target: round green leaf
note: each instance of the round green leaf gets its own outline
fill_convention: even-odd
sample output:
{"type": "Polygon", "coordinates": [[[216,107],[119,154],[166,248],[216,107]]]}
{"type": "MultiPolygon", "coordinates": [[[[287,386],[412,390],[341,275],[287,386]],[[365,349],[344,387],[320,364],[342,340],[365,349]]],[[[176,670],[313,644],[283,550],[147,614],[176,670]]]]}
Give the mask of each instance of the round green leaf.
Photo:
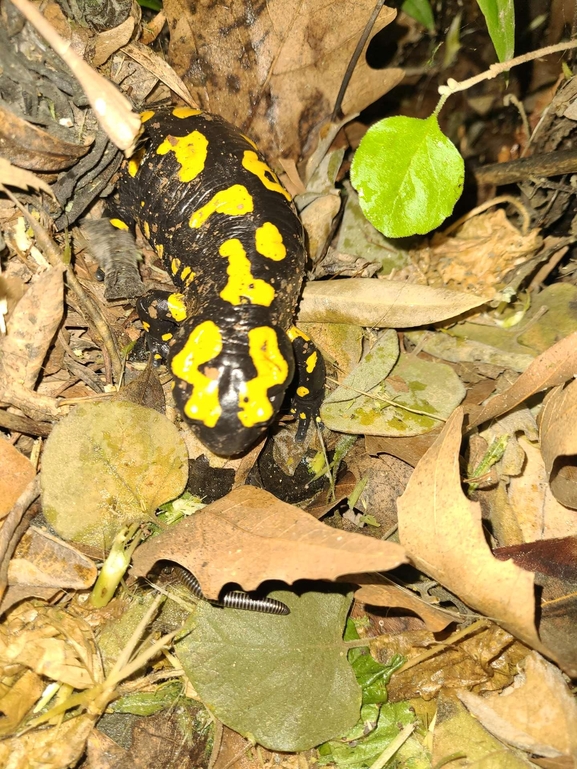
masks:
{"type": "Polygon", "coordinates": [[[43,509],[45,517],[59,535],[65,539],[106,550],[119,529],[134,522],[150,520],[158,506],[180,495],[184,489],[188,474],[188,459],[186,447],[176,427],[157,411],[128,402],[117,401],[110,403],[94,403],[77,407],[54,428],[47,440],[43,456],[41,479],[43,509]]]}
{"type": "Polygon", "coordinates": [[[424,120],[400,116],[383,120],[371,127],[364,136],[354,157],[351,169],[351,181],[359,196],[359,201],[364,214],[375,227],[388,237],[404,237],[416,234],[425,234],[441,224],[451,213],[462,192],[464,177],[464,161],[451,141],[441,131],[435,115],[424,120]]]}
{"type": "Polygon", "coordinates": [[[245,736],[252,735],[258,743],[271,750],[292,752],[309,749],[327,740],[341,735],[353,727],[360,715],[361,691],[347,657],[347,648],[341,636],[352,597],[338,593],[307,592],[300,596],[288,591],[277,591],[270,594],[290,607],[291,615],[277,616],[237,610],[216,608],[205,602],[200,603],[194,616],[192,631],[175,645],[178,659],[204,704],[225,724],[245,736]]]}

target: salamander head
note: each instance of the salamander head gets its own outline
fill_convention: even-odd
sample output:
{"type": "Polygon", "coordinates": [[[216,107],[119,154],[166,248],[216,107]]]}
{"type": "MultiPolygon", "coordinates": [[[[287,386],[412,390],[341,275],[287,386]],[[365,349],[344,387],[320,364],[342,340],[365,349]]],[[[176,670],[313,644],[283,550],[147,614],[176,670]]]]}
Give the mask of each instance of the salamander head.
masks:
{"type": "Polygon", "coordinates": [[[227,456],[241,454],[251,447],[274,419],[281,406],[286,388],[292,379],[294,368],[292,347],[286,333],[277,327],[259,326],[240,332],[222,332],[212,320],[198,320],[192,330],[175,343],[171,351],[170,366],[175,379],[174,398],[182,414],[204,445],[216,454],[227,456]]]}

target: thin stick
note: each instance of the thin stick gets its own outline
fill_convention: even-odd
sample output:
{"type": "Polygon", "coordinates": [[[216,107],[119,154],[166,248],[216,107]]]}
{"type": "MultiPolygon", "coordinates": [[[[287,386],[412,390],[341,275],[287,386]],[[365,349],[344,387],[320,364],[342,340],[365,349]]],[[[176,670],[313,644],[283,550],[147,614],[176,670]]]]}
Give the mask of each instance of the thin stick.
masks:
{"type": "Polygon", "coordinates": [[[460,91],[466,90],[486,80],[492,79],[518,65],[555,53],[575,48],[577,48],[577,40],[573,40],[545,47],[532,52],[527,53],[504,62],[497,63],[490,66],[488,70],[466,80],[458,82],[451,78],[448,79],[446,85],[439,85],[438,90],[441,97],[434,112],[435,116],[439,113],[449,96],[460,91]]]}
{"type": "Polygon", "coordinates": [[[373,28],[377,18],[384,4],[385,0],[377,0],[375,7],[370,17],[351,57],[341,84],[335,103],[331,117],[331,122],[336,122],[340,112],[343,99],[351,79],[352,75],[365,44],[373,28]]]}

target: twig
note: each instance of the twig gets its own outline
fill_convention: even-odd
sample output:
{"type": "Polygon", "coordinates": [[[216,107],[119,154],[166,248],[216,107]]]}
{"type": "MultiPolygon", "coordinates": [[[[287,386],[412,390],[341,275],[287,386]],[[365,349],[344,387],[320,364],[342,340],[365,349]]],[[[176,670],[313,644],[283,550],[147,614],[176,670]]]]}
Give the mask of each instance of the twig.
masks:
{"type": "Polygon", "coordinates": [[[387,763],[402,746],[410,736],[416,727],[416,722],[405,726],[397,736],[378,757],[375,762],[371,765],[370,769],[382,769],[387,763]]]}
{"type": "Polygon", "coordinates": [[[449,97],[455,93],[466,90],[486,80],[492,79],[516,66],[520,65],[551,54],[575,48],[577,48],[577,40],[572,40],[545,47],[519,56],[504,62],[496,63],[490,66],[489,69],[475,76],[459,82],[451,78],[448,79],[446,85],[439,85],[438,90],[441,97],[433,114],[437,116],[449,97]]]}

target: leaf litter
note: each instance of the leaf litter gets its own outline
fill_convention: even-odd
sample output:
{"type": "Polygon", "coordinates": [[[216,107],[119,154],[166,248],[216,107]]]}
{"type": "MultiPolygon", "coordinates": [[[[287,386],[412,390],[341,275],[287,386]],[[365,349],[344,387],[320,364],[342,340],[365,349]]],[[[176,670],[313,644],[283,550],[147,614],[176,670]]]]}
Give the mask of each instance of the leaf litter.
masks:
{"type": "MultiPolygon", "coordinates": [[[[194,766],[208,764],[207,736],[216,722],[214,764],[276,765],[411,766],[493,760],[492,766],[563,765],[575,759],[575,704],[562,673],[577,677],[574,636],[575,498],[573,420],[575,357],[574,285],[557,280],[541,285],[563,259],[571,236],[553,241],[545,232],[566,191],[535,216],[537,202],[493,200],[512,209],[477,210],[428,241],[415,244],[389,242],[365,222],[359,247],[352,204],[336,250],[327,244],[339,215],[342,146],[322,156],[342,126],[332,117],[315,147],[302,148],[301,137],[329,113],[362,18],[360,5],[294,10],[274,5],[239,37],[239,46],[269,28],[260,68],[225,65],[218,92],[189,77],[190,50],[217,67],[218,51],[205,45],[212,33],[174,3],[164,3],[171,34],[170,64],[142,44],[161,33],[161,13],[140,33],[137,11],[99,38],[96,51],[114,78],[121,69],[134,95],[169,97],[168,87],[190,105],[193,96],[213,111],[247,115],[247,130],[283,168],[297,191],[313,249],[316,277],[349,276],[307,284],[299,318],[312,326],[333,369],[323,415],[327,427],[365,437],[331,464],[350,463],[353,481],[331,480],[339,505],[325,492],[312,501],[310,511],[330,522],[331,527],[264,490],[243,486],[198,512],[177,500],[186,485],[193,443],[170,419],[169,384],[145,373],[138,384],[124,351],[137,337],[127,305],[106,305],[89,256],[73,242],[74,271],[66,267],[66,298],[62,279],[71,241],[59,236],[60,253],[44,229],[3,198],[0,219],[10,255],[0,282],[1,317],[7,316],[0,368],[3,527],[0,534],[2,605],[0,668],[0,764],[9,766],[75,766],[87,750],[86,767],[128,759],[128,749],[107,736],[110,704],[120,719],[134,716],[131,756],[172,766],[185,744],[194,766]],[[161,569],[167,561],[190,567],[211,599],[234,585],[279,597],[292,611],[287,617],[258,615],[197,603],[161,569]],[[110,544],[123,536],[121,584],[109,605],[96,609],[89,591],[110,544]],[[219,719],[248,738],[219,755],[219,719]],[[360,639],[343,632],[352,592],[360,639]],[[327,56],[305,61],[302,56],[312,32],[327,56]],[[299,79],[323,82],[321,91],[295,87],[290,64],[299,63],[299,79]],[[125,364],[130,382],[119,401],[109,402],[125,364]],[[31,485],[40,456],[43,519],[31,485]],[[403,489],[396,517],[382,486],[403,489]],[[338,406],[356,414],[346,428],[330,412],[338,406]],[[305,188],[295,162],[309,152],[305,188]],[[251,739],[271,749],[248,753],[251,739]],[[501,439],[505,451],[491,455],[493,441],[501,439]],[[167,525],[166,510],[181,522],[167,525]],[[135,547],[132,570],[122,577],[135,547]],[[328,18],[334,36],[322,34],[328,18]]],[[[44,131],[6,111],[1,128],[21,141],[8,146],[0,170],[3,185],[53,192],[65,179],[32,175],[71,167],[97,144],[93,121],[86,134],[44,131]]],[[[118,126],[113,140],[125,148],[133,141],[137,122],[110,83],[75,61],[91,97],[104,93],[106,124],[118,126]]],[[[363,59],[353,77],[344,110],[359,111],[401,78],[401,69],[371,70],[363,59]]],[[[309,476],[328,474],[324,451],[335,449],[339,437],[324,429],[325,448],[312,442],[309,455],[284,456],[286,466],[307,464],[309,476]]],[[[50,2],[44,11],[80,51],[93,33],[77,31],[50,2]]],[[[257,452],[240,461],[211,462],[245,482],[257,452]]],[[[354,147],[364,129],[355,119],[344,129],[354,147]]],[[[383,28],[395,13],[387,8],[373,31],[383,28]]],[[[159,271],[145,250],[145,275],[159,271]]]]}

